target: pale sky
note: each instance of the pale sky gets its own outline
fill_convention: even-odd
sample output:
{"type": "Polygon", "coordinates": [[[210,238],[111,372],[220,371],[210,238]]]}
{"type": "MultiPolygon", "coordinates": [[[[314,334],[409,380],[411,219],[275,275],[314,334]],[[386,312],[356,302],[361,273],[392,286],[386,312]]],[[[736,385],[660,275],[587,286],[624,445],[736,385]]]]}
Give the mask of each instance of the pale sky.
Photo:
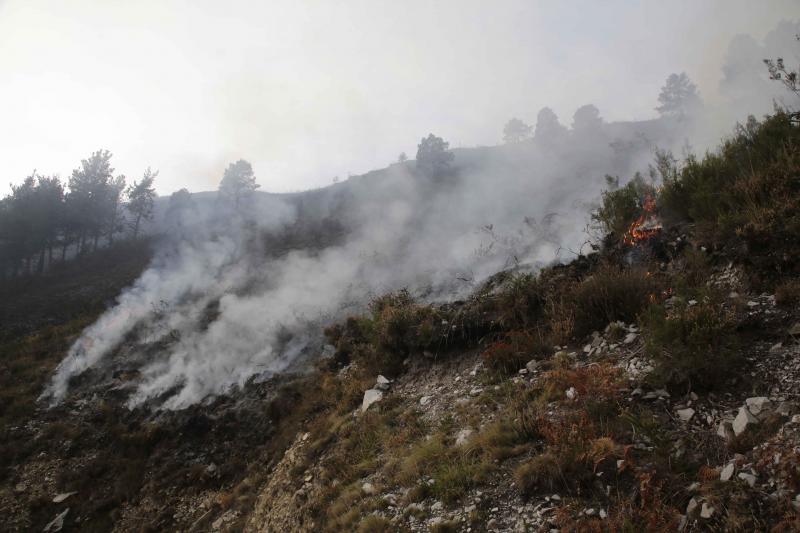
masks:
{"type": "Polygon", "coordinates": [[[731,37],[745,32],[759,40],[781,20],[800,20],[798,0],[637,1],[459,1],[373,0],[366,1],[32,0],[0,0],[0,196],[9,192],[7,183],[20,181],[32,170],[67,177],[80,160],[101,147],[113,151],[116,171],[137,180],[147,165],[160,170],[156,189],[166,195],[184,186],[194,191],[215,189],[227,163],[241,157],[251,161],[262,190],[281,192],[328,185],[334,176],[345,177],[388,165],[403,150],[413,157],[419,138],[432,131],[459,147],[498,143],[504,122],[514,115],[533,123],[540,107],[551,106],[567,126],[576,107],[593,102],[607,121],[653,117],[659,88],[669,73],[687,71],[707,102],[716,98],[721,66],[731,37]]]}

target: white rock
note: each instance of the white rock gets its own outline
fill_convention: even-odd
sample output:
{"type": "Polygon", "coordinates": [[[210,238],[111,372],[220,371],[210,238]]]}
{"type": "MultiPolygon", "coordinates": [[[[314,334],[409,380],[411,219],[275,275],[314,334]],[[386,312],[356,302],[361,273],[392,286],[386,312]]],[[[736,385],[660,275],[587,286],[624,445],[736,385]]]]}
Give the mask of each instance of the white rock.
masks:
{"type": "Polygon", "coordinates": [[[687,506],[686,511],[687,516],[692,516],[696,511],[699,505],[698,501],[693,497],[692,497],[689,502],[687,506]]]}
{"type": "Polygon", "coordinates": [[[538,361],[534,359],[526,363],[525,367],[528,371],[528,372],[532,373],[538,370],[539,365],[538,361]]]}
{"type": "Polygon", "coordinates": [[[68,508],[59,514],[50,522],[44,527],[43,532],[47,533],[52,532],[57,532],[62,530],[64,524],[64,520],[68,513],[70,509],[68,508]]]}
{"type": "Polygon", "coordinates": [[[772,353],[774,353],[780,351],[782,348],[783,347],[782,342],[779,342],[773,345],[772,345],[769,351],[772,353]]]}
{"type": "Polygon", "coordinates": [[[738,474],[738,478],[744,480],[752,489],[755,485],[756,481],[756,476],[750,473],[747,473],[743,472],[738,474]]]}
{"type": "Polygon", "coordinates": [[[755,397],[747,398],[745,402],[749,411],[755,416],[757,416],[764,411],[771,409],[772,403],[769,398],[761,396],[763,397],[755,397]]]}
{"type": "Polygon", "coordinates": [[[382,375],[377,376],[376,384],[376,388],[380,390],[385,391],[389,389],[390,387],[391,381],[386,378],[382,375]]]}
{"type": "Polygon", "coordinates": [[[627,345],[632,343],[637,339],[638,335],[638,334],[632,332],[627,334],[623,341],[623,343],[627,345]]]}
{"type": "Polygon", "coordinates": [[[732,477],[735,471],[735,467],[734,463],[728,463],[722,470],[720,474],[720,480],[724,482],[729,481],[732,477]]]}
{"type": "Polygon", "coordinates": [[[437,501],[431,505],[431,510],[434,511],[438,511],[443,509],[443,505],[441,501],[437,501]]]}
{"type": "Polygon", "coordinates": [[[570,387],[570,388],[566,390],[565,394],[568,399],[570,400],[574,400],[577,398],[578,394],[577,390],[573,387],[570,387]]]}
{"type": "Polygon", "coordinates": [[[377,493],[377,489],[376,488],[373,484],[369,482],[364,482],[361,488],[363,493],[370,496],[375,494],[377,493]]]}
{"type": "Polygon", "coordinates": [[[706,502],[703,502],[700,514],[700,517],[704,519],[708,519],[712,517],[715,511],[714,507],[710,505],[706,502]]]}
{"type": "Polygon", "coordinates": [[[363,399],[361,409],[363,413],[373,404],[382,400],[383,396],[383,392],[379,390],[375,389],[370,389],[365,391],[363,399]]]}
{"type": "Polygon", "coordinates": [[[758,419],[745,407],[740,407],[737,415],[732,424],[732,429],[737,436],[743,433],[749,425],[758,423],[758,419]]]}
{"type": "Polygon", "coordinates": [[[78,493],[76,492],[78,491],[72,491],[74,492],[61,493],[55,496],[52,500],[53,503],[60,503],[64,501],[70,497],[78,493]]]}
{"type": "Polygon", "coordinates": [[[735,435],[732,427],[732,423],[730,421],[722,420],[719,425],[716,434],[722,438],[728,440],[732,439],[735,435]]]}
{"type": "Polygon", "coordinates": [[[684,409],[678,409],[677,413],[679,417],[682,421],[687,422],[691,420],[695,413],[695,410],[691,408],[688,408],[684,409]]]}
{"type": "Polygon", "coordinates": [[[457,435],[455,442],[456,446],[461,446],[465,444],[473,433],[473,429],[466,428],[460,430],[457,435]]]}
{"type": "Polygon", "coordinates": [[[424,406],[428,404],[431,401],[432,397],[430,396],[422,396],[419,401],[420,405],[424,406]]]}

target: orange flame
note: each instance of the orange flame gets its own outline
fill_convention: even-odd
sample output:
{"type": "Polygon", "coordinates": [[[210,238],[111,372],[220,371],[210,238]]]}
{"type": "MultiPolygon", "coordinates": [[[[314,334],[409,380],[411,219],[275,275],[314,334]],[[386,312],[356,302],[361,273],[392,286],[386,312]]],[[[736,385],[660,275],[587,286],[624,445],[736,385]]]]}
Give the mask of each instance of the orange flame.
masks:
{"type": "Polygon", "coordinates": [[[653,237],[661,231],[662,227],[655,214],[656,206],[656,202],[654,196],[648,195],[645,199],[643,206],[643,211],[637,220],[633,222],[623,239],[626,245],[633,245],[639,242],[653,237]]]}

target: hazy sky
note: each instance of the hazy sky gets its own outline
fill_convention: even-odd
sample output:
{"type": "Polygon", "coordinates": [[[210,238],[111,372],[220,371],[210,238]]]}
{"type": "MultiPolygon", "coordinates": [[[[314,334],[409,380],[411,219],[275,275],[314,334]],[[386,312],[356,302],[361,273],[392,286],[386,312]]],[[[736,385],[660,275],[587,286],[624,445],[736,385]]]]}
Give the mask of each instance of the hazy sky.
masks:
{"type": "Polygon", "coordinates": [[[386,165],[404,150],[413,158],[419,138],[432,131],[458,146],[498,143],[504,122],[514,115],[533,123],[541,106],[552,106],[567,126],[576,107],[593,102],[607,121],[651,117],[660,85],[671,71],[687,71],[707,101],[714,99],[727,46],[734,34],[749,33],[759,40],[782,19],[800,19],[798,0],[634,1],[348,1],[50,0],[0,0],[0,195],[8,193],[7,182],[18,182],[33,169],[67,176],[80,160],[99,148],[112,150],[117,171],[137,179],[148,165],[160,170],[157,190],[164,195],[184,186],[193,190],[215,189],[226,163],[242,157],[251,161],[264,191],[290,191],[325,185],[336,175],[343,177],[386,165]]]}

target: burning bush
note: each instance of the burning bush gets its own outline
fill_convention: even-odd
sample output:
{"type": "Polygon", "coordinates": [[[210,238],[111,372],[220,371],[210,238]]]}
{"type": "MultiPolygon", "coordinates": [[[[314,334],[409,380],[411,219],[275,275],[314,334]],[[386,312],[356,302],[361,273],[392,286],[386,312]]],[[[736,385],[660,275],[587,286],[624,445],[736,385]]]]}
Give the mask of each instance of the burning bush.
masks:
{"type": "MultiPolygon", "coordinates": [[[[644,225],[649,214],[655,210],[655,202],[656,192],[654,187],[646,183],[641,175],[637,173],[632,180],[622,187],[618,185],[618,178],[607,177],[606,179],[611,189],[603,192],[601,206],[592,213],[591,217],[596,226],[616,240],[623,239],[632,231],[644,225]]],[[[647,233],[644,227],[641,231],[647,233]]]]}

